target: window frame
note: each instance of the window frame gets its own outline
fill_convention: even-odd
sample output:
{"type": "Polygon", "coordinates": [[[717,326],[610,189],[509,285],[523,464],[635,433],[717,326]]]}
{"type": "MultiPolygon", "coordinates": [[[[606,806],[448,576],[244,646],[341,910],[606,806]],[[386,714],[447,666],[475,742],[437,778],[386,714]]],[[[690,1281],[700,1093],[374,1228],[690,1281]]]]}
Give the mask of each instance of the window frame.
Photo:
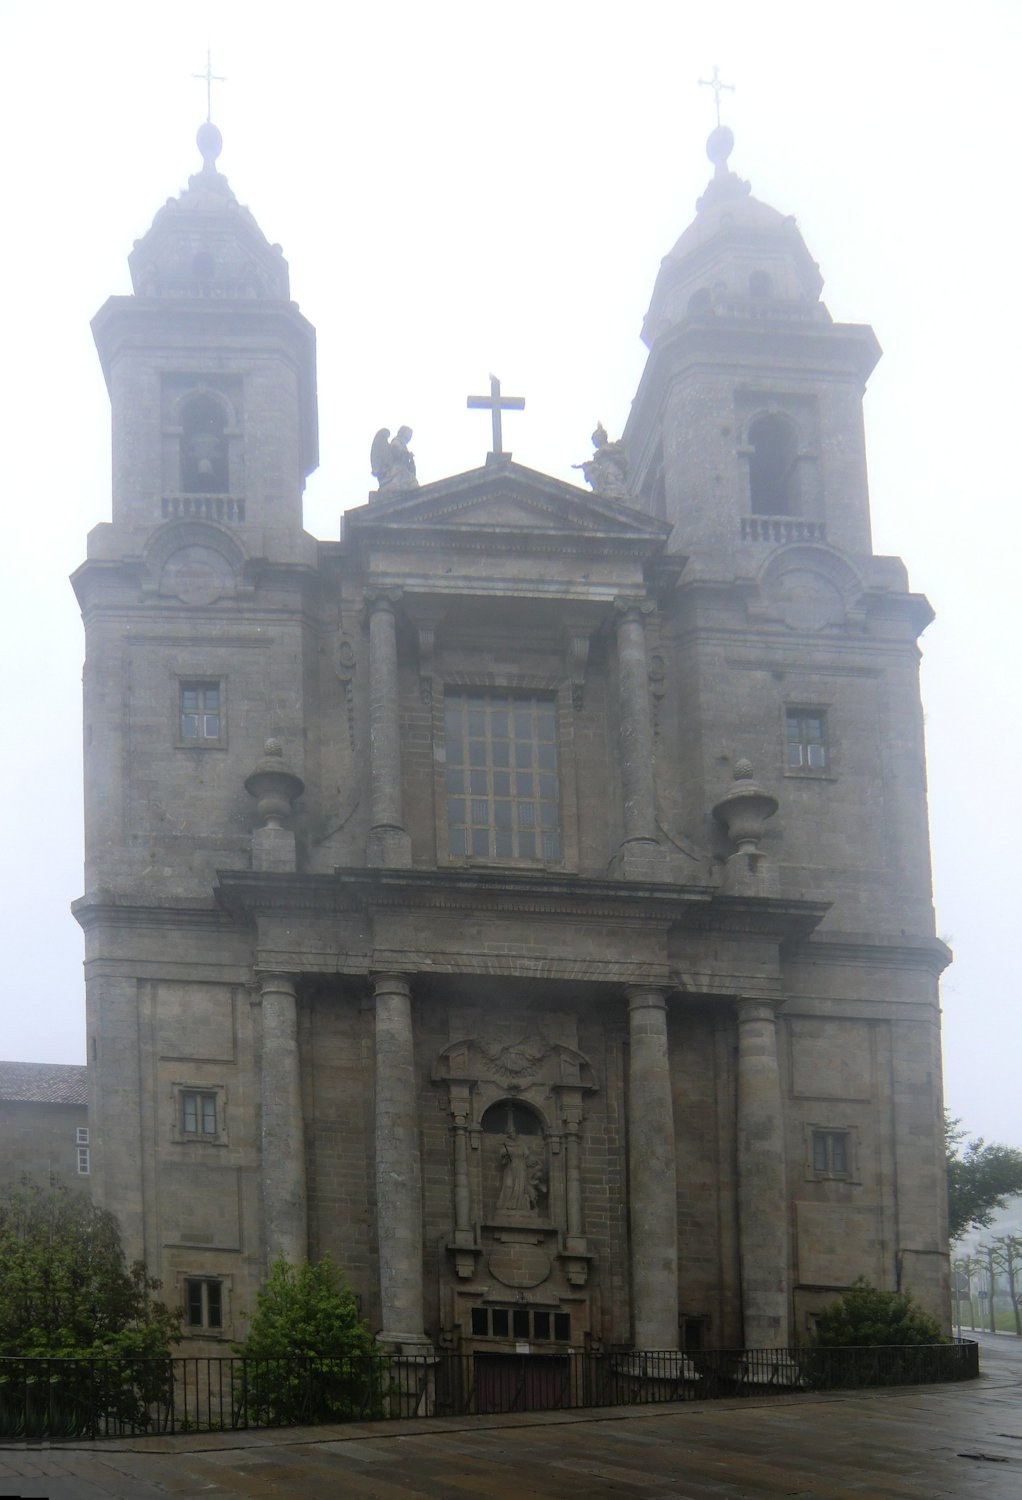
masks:
{"type": "Polygon", "coordinates": [[[784,704],[781,713],[782,765],[783,775],[802,779],[835,780],[835,756],[831,708],[829,704],[797,702],[784,704]],[[792,765],[789,760],[789,747],[796,743],[802,750],[818,742],[823,753],[823,765],[815,766],[808,763],[800,765],[792,765]],[[817,742],[809,739],[805,732],[805,721],[816,717],[820,722],[820,738],[817,742]],[[796,741],[789,736],[789,724],[792,719],[800,720],[800,734],[796,741]]]}
{"type": "Polygon", "coordinates": [[[858,1141],[856,1128],[842,1123],[807,1123],[805,1130],[805,1172],[807,1180],[823,1182],[829,1181],[855,1183],[860,1182],[858,1141]],[[834,1139],[841,1139],[844,1156],[843,1166],[835,1168],[832,1146],[834,1139]],[[817,1144],[823,1141],[826,1166],[817,1166],[817,1144]]]}
{"type": "MultiPolygon", "coordinates": [[[[228,1103],[226,1086],[221,1083],[199,1083],[191,1081],[177,1081],[172,1086],[172,1139],[177,1143],[192,1146],[210,1145],[215,1146],[227,1146],[229,1142],[227,1114],[228,1103]],[[197,1101],[212,1099],[215,1118],[215,1129],[211,1131],[185,1129],[186,1100],[193,1095],[197,1101]]],[[[204,1113],[204,1106],[199,1102],[197,1109],[204,1113]]]]}
{"type": "MultiPolygon", "coordinates": [[[[227,714],[226,679],[222,676],[204,673],[179,673],[174,676],[176,698],[175,709],[175,743],[178,748],[203,751],[212,750],[225,750],[227,746],[227,714]],[[218,695],[218,734],[215,738],[211,736],[185,737],[183,730],[183,721],[186,710],[183,701],[185,691],[196,689],[203,691],[216,687],[218,695]]],[[[201,717],[205,716],[207,709],[200,707],[193,711],[201,717]]]]}
{"type": "Polygon", "coordinates": [[[433,693],[434,804],[436,809],[436,857],[438,866],[457,869],[488,868],[540,874],[578,869],[578,818],[576,780],[572,738],[573,710],[569,678],[520,673],[442,673],[442,690],[433,693]],[[452,853],[449,848],[446,711],[449,693],[485,696],[524,696],[549,699],[554,715],[554,744],[556,748],[557,803],[559,822],[559,854],[556,859],[511,855],[505,856],[452,853]]]}
{"type": "Polygon", "coordinates": [[[187,1335],[212,1339],[231,1339],[230,1311],[231,1276],[214,1272],[193,1270],[183,1270],[178,1275],[180,1302],[183,1311],[182,1330],[187,1335]],[[210,1290],[214,1286],[217,1290],[216,1301],[218,1305],[219,1323],[209,1322],[210,1304],[210,1290]],[[200,1321],[195,1322],[191,1319],[193,1288],[197,1288],[200,1311],[200,1321]]]}

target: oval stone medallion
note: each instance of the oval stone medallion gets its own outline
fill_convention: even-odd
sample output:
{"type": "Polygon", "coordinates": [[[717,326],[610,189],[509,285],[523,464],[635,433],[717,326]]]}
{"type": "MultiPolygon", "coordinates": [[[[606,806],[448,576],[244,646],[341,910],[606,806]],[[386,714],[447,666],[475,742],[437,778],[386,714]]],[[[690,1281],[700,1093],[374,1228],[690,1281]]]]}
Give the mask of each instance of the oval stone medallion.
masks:
{"type": "Polygon", "coordinates": [[[551,1263],[549,1255],[539,1247],[527,1245],[506,1245],[491,1252],[488,1258],[489,1270],[496,1280],[508,1287],[525,1288],[537,1286],[546,1280],[550,1273],[551,1263]]]}

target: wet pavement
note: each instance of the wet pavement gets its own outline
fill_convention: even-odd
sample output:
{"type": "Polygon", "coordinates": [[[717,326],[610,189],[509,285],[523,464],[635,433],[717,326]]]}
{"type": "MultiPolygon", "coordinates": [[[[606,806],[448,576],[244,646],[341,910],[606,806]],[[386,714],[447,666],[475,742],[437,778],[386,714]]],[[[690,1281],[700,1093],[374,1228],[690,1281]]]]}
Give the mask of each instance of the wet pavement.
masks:
{"type": "Polygon", "coordinates": [[[977,1334],[981,1347],[981,1378],[946,1386],[578,1412],[383,1422],[265,1432],[222,1433],[70,1444],[0,1444],[0,1495],[69,1500],[154,1500],[158,1497],[350,1497],[354,1500],[483,1500],[600,1500],[611,1496],[647,1500],[739,1500],[778,1497],[799,1500],[1022,1500],[1022,1339],[977,1334]]]}

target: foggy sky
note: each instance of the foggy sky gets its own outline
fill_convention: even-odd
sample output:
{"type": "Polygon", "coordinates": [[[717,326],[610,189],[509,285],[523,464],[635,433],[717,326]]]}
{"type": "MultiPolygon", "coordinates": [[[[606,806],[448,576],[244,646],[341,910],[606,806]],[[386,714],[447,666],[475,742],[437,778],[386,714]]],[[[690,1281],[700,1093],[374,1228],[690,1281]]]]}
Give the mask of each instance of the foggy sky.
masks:
{"type": "Polygon", "coordinates": [[[947,1103],[975,1131],[1020,1145],[1013,815],[1019,733],[1015,600],[1020,535],[1015,348],[1022,325],[1017,245],[1018,143],[1014,101],[1021,58],[1022,6],[990,0],[961,4],[732,3],[693,10],[676,4],[390,4],[361,19],[308,4],[61,5],[0,3],[5,229],[0,248],[5,298],[3,624],[5,862],[0,1057],[84,1061],[80,933],[67,908],[81,890],[80,621],[67,576],[84,557],[87,530],[110,515],[109,406],[88,323],[108,295],[130,291],[125,258],[160,206],[200,166],[193,133],[205,114],[205,47],[228,82],[216,88],[212,112],[226,139],[220,169],[291,263],[292,294],[318,329],[322,465],[306,491],[306,528],[335,538],[341,511],[367,499],[372,432],[407,422],[424,482],[481,464],[489,442],[488,418],[464,407],[492,369],[528,407],[505,418],[505,444],[522,463],[573,480],[597,418],[618,437],[644,361],[638,332],[659,263],[683,229],[710,174],[703,143],[714,120],[710,93],[695,84],[717,64],[737,89],[722,108],[738,139],[731,165],[764,201],[795,216],[826,280],[824,299],[836,320],[872,323],[886,351],[865,398],[875,549],[905,557],[913,587],[928,594],[939,615],[922,640],[938,927],[957,955],[943,982],[947,1103]]]}

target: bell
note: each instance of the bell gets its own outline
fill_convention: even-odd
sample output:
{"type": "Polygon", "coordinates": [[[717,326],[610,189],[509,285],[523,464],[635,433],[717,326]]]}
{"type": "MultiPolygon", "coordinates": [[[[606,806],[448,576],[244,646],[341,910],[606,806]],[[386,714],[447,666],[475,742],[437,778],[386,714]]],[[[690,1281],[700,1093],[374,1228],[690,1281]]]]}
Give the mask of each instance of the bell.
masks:
{"type": "Polygon", "coordinates": [[[199,474],[205,477],[213,475],[213,466],[212,461],[208,458],[201,458],[198,463],[197,468],[199,474]]]}

